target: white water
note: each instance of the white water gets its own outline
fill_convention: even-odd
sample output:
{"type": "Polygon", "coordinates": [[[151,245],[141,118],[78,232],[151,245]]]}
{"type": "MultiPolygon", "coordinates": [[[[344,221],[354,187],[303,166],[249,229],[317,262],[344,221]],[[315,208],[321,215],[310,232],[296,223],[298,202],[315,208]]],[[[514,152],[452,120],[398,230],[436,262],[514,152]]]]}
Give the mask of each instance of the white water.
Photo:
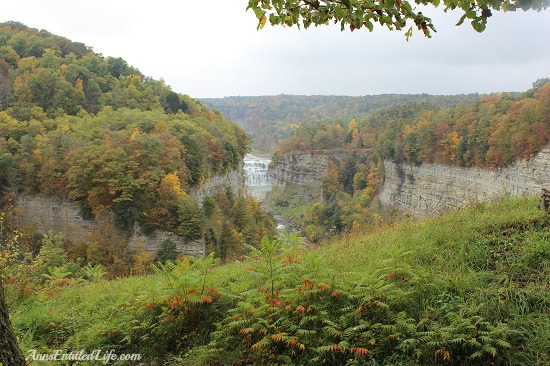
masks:
{"type": "MultiPolygon", "coordinates": [[[[271,184],[268,172],[268,167],[271,160],[268,158],[254,156],[256,155],[248,154],[243,158],[244,165],[243,169],[246,180],[245,181],[245,185],[250,194],[261,202],[264,200],[271,190],[271,184]]],[[[278,224],[277,229],[278,232],[289,229],[280,215],[274,214],[278,224]]]]}
{"type": "Polygon", "coordinates": [[[246,179],[245,184],[248,187],[270,187],[271,185],[268,172],[268,166],[271,161],[269,158],[259,157],[255,156],[251,154],[247,154],[243,159],[244,163],[244,174],[246,179]]]}

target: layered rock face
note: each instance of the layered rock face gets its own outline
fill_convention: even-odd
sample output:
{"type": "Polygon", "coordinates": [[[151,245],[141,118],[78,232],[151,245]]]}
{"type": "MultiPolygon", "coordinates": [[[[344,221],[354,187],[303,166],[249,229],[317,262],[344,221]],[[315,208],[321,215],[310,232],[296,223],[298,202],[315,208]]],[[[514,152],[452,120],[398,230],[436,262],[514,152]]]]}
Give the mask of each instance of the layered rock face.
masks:
{"type": "Polygon", "coordinates": [[[276,186],[284,186],[290,183],[304,184],[315,183],[321,184],[322,179],[328,168],[328,156],[319,154],[290,154],[279,157],[273,167],[269,172],[272,184],[276,186]]]}
{"type": "Polygon", "coordinates": [[[340,160],[351,154],[348,150],[330,150],[329,152],[296,154],[289,154],[278,157],[269,171],[272,185],[277,186],[284,186],[291,183],[302,184],[308,184],[321,185],[323,177],[328,169],[330,159],[340,160]]]}
{"type": "Polygon", "coordinates": [[[190,188],[189,195],[192,196],[201,206],[205,197],[212,196],[220,192],[224,192],[227,187],[231,188],[234,193],[237,193],[241,191],[244,185],[244,178],[242,170],[230,170],[227,174],[218,176],[211,177],[210,181],[203,183],[198,187],[190,188]]]}
{"type": "Polygon", "coordinates": [[[531,159],[519,161],[507,167],[497,169],[485,170],[474,168],[461,168],[436,164],[423,164],[416,166],[408,164],[400,164],[390,161],[385,161],[385,179],[379,198],[384,205],[392,206],[416,216],[430,215],[445,210],[461,207],[473,202],[489,200],[504,195],[516,196],[527,195],[540,195],[542,185],[550,181],[550,146],[548,146],[531,159]]]}
{"type": "Polygon", "coordinates": [[[20,194],[16,196],[15,209],[15,213],[18,224],[22,227],[31,229],[41,234],[45,234],[50,231],[55,234],[63,234],[67,240],[74,242],[90,242],[109,237],[115,241],[123,240],[125,235],[121,232],[114,229],[112,214],[107,213],[98,217],[94,220],[84,220],[74,202],[40,195],[34,196],[20,194]],[[106,234],[110,231],[110,235],[106,234]]]}
{"type": "MultiPolygon", "coordinates": [[[[175,242],[178,250],[181,254],[191,256],[202,256],[205,252],[205,245],[202,240],[186,241],[172,233],[158,230],[151,235],[145,235],[137,225],[131,230],[125,231],[116,228],[112,214],[108,212],[100,215],[93,220],[83,220],[74,202],[43,196],[17,195],[15,209],[16,218],[20,226],[29,228],[44,235],[50,231],[56,234],[63,234],[69,241],[81,243],[107,241],[115,244],[126,242],[131,249],[144,251],[155,254],[162,242],[169,239],[175,242]]],[[[242,189],[243,183],[242,172],[234,170],[223,176],[214,177],[208,182],[197,188],[191,189],[189,194],[201,204],[204,198],[225,191],[226,187],[230,187],[236,193],[242,189]]]]}
{"type": "Polygon", "coordinates": [[[309,154],[291,154],[280,156],[270,169],[269,173],[273,189],[272,191],[275,196],[279,192],[284,192],[285,195],[299,196],[302,202],[308,202],[321,199],[321,190],[322,180],[329,166],[329,158],[339,159],[346,155],[343,153],[319,154],[309,154]]]}

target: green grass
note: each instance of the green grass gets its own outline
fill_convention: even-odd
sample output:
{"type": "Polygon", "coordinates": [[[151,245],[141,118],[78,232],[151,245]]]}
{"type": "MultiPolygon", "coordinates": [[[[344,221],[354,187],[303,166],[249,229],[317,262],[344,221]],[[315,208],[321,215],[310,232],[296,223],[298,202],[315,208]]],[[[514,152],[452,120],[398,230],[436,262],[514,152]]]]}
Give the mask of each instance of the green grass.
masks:
{"type": "Polygon", "coordinates": [[[210,364],[215,361],[224,364],[345,364],[459,364],[548,365],[550,361],[547,351],[550,347],[550,215],[539,210],[536,199],[505,199],[491,204],[484,204],[420,221],[407,221],[381,229],[374,233],[336,239],[331,243],[308,254],[296,250],[275,261],[278,273],[272,278],[281,304],[273,305],[274,299],[264,299],[269,277],[251,261],[219,266],[206,278],[209,287],[221,293],[205,298],[194,297],[174,305],[177,294],[190,294],[200,276],[188,279],[180,273],[181,286],[174,289],[174,281],[155,275],[76,285],[48,296],[42,292],[15,306],[12,317],[24,349],[39,347],[74,349],[112,347],[120,351],[142,351],[150,357],[158,357],[160,349],[169,354],[173,364],[210,364]],[[261,333],[251,335],[265,348],[261,351],[248,345],[242,320],[261,333]],[[303,335],[304,350],[291,349],[292,331],[301,334],[316,334],[309,339],[303,335]],[[347,327],[367,330],[344,339],[336,334],[347,327]],[[306,325],[299,310],[301,305],[305,306],[312,321],[306,325]],[[331,344],[352,344],[348,350],[336,351],[331,344]],[[177,346],[165,348],[166,339],[177,340],[177,346]],[[368,349],[369,355],[360,355],[356,349],[368,349]],[[375,342],[368,344],[366,334],[375,342]]]}
{"type": "Polygon", "coordinates": [[[301,222],[312,206],[317,200],[320,193],[320,188],[316,185],[307,186],[309,185],[287,184],[284,189],[274,186],[273,186],[269,196],[269,201],[267,202],[273,210],[285,218],[297,224],[301,222]]]}
{"type": "Polygon", "coordinates": [[[31,298],[25,303],[20,305],[19,312],[15,312],[12,316],[17,327],[26,331],[22,334],[23,348],[31,348],[48,344],[53,348],[63,346],[68,339],[73,343],[83,347],[92,346],[102,333],[107,333],[114,325],[119,323],[116,318],[124,308],[133,303],[145,304],[160,297],[160,280],[153,276],[137,276],[113,281],[102,280],[96,283],[89,283],[76,287],[65,289],[58,293],[43,293],[31,298]],[[57,342],[52,342],[52,334],[56,334],[57,342]]]}
{"type": "MultiPolygon", "coordinates": [[[[399,222],[396,227],[384,227],[377,233],[340,239],[326,248],[321,250],[331,256],[335,267],[341,269],[351,269],[372,270],[379,265],[380,261],[406,252],[413,251],[411,259],[415,265],[427,266],[434,270],[447,272],[455,267],[469,266],[473,255],[482,253],[476,253],[479,243],[493,236],[500,237],[515,228],[521,232],[523,227],[533,230],[543,236],[549,229],[544,227],[549,221],[548,216],[538,209],[536,200],[512,199],[499,201],[493,204],[481,204],[472,208],[463,209],[457,212],[443,214],[437,217],[417,221],[399,222]]],[[[529,230],[524,235],[530,236],[529,230]]],[[[523,245],[534,245],[530,242],[523,245]]]]}

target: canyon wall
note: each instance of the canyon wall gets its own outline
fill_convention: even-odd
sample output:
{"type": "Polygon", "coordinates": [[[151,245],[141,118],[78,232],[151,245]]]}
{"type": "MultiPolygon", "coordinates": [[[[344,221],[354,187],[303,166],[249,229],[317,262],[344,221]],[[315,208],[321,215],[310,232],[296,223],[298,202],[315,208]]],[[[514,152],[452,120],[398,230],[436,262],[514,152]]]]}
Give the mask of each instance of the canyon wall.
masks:
{"type": "MultiPolygon", "coordinates": [[[[68,241],[81,243],[94,242],[108,242],[114,245],[125,241],[131,249],[143,251],[155,254],[163,240],[170,239],[176,243],[178,251],[183,255],[196,256],[202,256],[205,252],[205,246],[203,240],[186,241],[172,233],[158,230],[151,235],[145,235],[137,225],[131,230],[124,231],[115,227],[113,215],[109,212],[99,215],[93,220],[84,220],[81,216],[75,202],[39,195],[33,196],[16,194],[15,211],[16,218],[20,227],[30,229],[43,235],[50,231],[56,234],[63,234],[68,241]]],[[[244,183],[241,171],[234,170],[223,176],[216,176],[199,187],[190,189],[189,194],[201,204],[205,197],[221,192],[225,192],[226,187],[231,187],[235,193],[240,192],[244,183]]]]}
{"type": "MultiPolygon", "coordinates": [[[[328,169],[329,159],[340,160],[350,155],[350,150],[329,150],[316,153],[287,154],[278,157],[273,162],[269,172],[271,179],[273,185],[280,186],[284,186],[290,183],[305,184],[316,184],[320,185],[325,174],[328,169]]],[[[355,151],[352,153],[365,153],[366,151],[355,151]]]]}
{"type": "Polygon", "coordinates": [[[224,192],[227,187],[231,188],[234,193],[236,194],[241,191],[244,185],[244,175],[243,177],[242,167],[238,170],[232,170],[227,173],[228,174],[211,177],[209,181],[203,183],[198,187],[194,187],[189,190],[189,195],[195,199],[201,206],[205,197],[214,195],[220,192],[224,192]]]}
{"type": "Polygon", "coordinates": [[[288,196],[295,196],[302,203],[310,202],[314,200],[322,200],[321,190],[322,180],[329,166],[329,160],[334,159],[339,160],[350,154],[348,151],[331,151],[324,153],[316,153],[288,154],[280,156],[273,162],[269,172],[272,185],[272,191],[271,195],[275,200],[275,204],[284,206],[289,204],[280,201],[281,196],[284,201],[288,201],[288,196]]]}
{"type": "Polygon", "coordinates": [[[277,158],[269,172],[272,184],[275,186],[284,186],[290,183],[305,184],[314,183],[320,185],[323,177],[328,168],[328,156],[323,154],[287,154],[277,158]]]}
{"type": "Polygon", "coordinates": [[[379,198],[382,204],[395,207],[416,216],[430,215],[445,210],[461,207],[473,202],[490,200],[503,195],[517,196],[526,195],[540,195],[542,184],[550,182],[550,145],[529,160],[522,160],[503,168],[493,169],[462,168],[436,164],[425,164],[415,165],[385,161],[385,179],[379,198]]]}

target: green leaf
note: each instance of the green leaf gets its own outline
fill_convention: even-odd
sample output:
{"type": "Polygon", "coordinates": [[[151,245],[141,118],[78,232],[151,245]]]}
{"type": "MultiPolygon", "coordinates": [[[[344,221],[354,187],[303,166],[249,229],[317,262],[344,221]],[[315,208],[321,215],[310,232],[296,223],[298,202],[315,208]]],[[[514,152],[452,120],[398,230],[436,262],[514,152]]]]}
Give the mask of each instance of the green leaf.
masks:
{"type": "Polygon", "coordinates": [[[470,357],[470,359],[473,359],[480,358],[484,355],[483,354],[481,351],[477,351],[473,353],[470,357]]]}
{"type": "Polygon", "coordinates": [[[372,23],[371,24],[370,20],[367,19],[365,22],[365,24],[369,31],[372,32],[374,27],[372,23]]]}
{"type": "Polygon", "coordinates": [[[480,33],[484,31],[486,27],[486,23],[485,19],[475,19],[471,22],[473,29],[480,33]]]}
{"type": "Polygon", "coordinates": [[[253,9],[255,14],[258,19],[261,19],[264,15],[265,14],[262,10],[261,8],[255,8],[253,9]]]}
{"type": "Polygon", "coordinates": [[[466,12],[460,19],[458,23],[455,25],[458,26],[462,25],[467,17],[467,16],[466,12]]]}

